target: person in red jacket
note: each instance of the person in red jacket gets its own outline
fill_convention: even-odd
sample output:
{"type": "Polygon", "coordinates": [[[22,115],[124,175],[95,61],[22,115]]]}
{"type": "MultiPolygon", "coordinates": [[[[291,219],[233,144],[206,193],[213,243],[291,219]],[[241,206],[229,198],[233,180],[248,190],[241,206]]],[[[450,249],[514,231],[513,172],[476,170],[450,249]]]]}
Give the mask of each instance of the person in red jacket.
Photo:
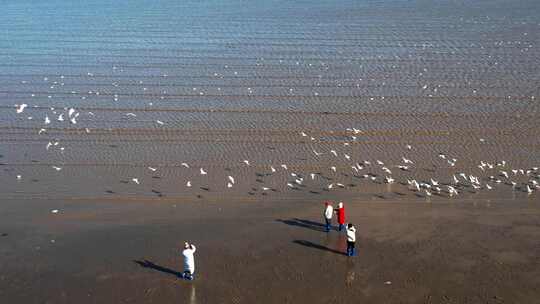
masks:
{"type": "Polygon", "coordinates": [[[344,202],[339,202],[338,207],[335,211],[337,215],[337,218],[339,226],[339,232],[340,230],[341,232],[345,225],[345,209],[343,203],[344,202]]]}

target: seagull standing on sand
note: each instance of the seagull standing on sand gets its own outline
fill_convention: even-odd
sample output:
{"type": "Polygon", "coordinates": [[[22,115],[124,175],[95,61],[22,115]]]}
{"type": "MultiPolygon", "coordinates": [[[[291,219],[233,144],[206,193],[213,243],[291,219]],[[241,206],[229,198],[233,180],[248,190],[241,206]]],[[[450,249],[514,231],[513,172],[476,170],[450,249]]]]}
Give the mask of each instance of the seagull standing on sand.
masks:
{"type": "Polygon", "coordinates": [[[132,181],[138,185],[140,184],[139,180],[137,179],[139,178],[132,178],[132,181]]]}
{"type": "Polygon", "coordinates": [[[205,172],[203,168],[200,168],[200,174],[202,175],[206,175],[207,174],[206,170],[205,172]]]}

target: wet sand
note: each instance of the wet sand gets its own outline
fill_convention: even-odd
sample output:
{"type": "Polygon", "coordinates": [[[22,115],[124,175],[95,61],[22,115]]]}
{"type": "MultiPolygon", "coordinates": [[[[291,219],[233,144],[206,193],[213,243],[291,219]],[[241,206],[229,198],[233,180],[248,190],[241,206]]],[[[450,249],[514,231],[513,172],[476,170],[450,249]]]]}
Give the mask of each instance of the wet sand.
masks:
{"type": "Polygon", "coordinates": [[[57,201],[11,201],[0,209],[5,219],[0,224],[0,232],[9,234],[0,238],[1,252],[0,299],[7,303],[322,303],[537,303],[540,280],[539,250],[537,240],[540,235],[539,202],[520,204],[485,202],[459,204],[391,203],[360,203],[347,205],[349,218],[358,226],[358,256],[350,259],[344,255],[345,237],[337,232],[322,232],[319,202],[198,203],[57,201]],[[198,246],[196,281],[177,280],[176,275],[181,268],[180,248],[184,240],[190,240],[198,246]],[[20,212],[23,205],[32,208],[33,212],[20,212]],[[52,208],[61,209],[57,215],[49,213],[52,208]]]}

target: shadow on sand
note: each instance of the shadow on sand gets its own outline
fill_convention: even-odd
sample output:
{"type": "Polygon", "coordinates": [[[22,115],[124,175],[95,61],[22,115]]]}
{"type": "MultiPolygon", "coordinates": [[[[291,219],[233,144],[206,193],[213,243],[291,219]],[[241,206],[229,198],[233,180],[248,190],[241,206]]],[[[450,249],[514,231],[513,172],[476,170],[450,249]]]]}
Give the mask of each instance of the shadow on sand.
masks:
{"type": "Polygon", "coordinates": [[[134,260],[133,262],[144,268],[148,268],[161,272],[173,275],[177,277],[181,277],[182,273],[168,268],[157,265],[150,261],[146,260],[134,260]]]}
{"type": "Polygon", "coordinates": [[[305,240],[295,240],[292,242],[303,246],[304,246],[321,250],[330,252],[341,255],[346,255],[344,252],[329,248],[325,246],[318,244],[305,240]]]}
{"type": "Polygon", "coordinates": [[[294,218],[292,219],[285,220],[281,219],[277,219],[276,221],[284,223],[288,225],[300,227],[313,230],[322,232],[326,232],[325,227],[325,225],[321,223],[308,220],[298,219],[299,218],[294,218]]]}

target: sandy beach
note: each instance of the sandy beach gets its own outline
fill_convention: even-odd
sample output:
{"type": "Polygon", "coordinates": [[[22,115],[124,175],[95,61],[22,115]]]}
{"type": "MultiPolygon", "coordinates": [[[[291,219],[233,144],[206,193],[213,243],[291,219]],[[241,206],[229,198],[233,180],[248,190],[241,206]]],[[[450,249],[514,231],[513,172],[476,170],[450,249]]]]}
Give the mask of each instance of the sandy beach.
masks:
{"type": "Polygon", "coordinates": [[[358,256],[351,259],[343,254],[345,243],[344,234],[322,232],[320,204],[312,202],[207,203],[123,202],[84,202],[39,200],[4,204],[0,211],[11,219],[0,223],[0,231],[9,234],[2,238],[2,274],[0,278],[0,297],[14,303],[200,303],[359,303],[536,303],[540,269],[538,262],[539,202],[521,204],[489,202],[459,204],[445,203],[438,204],[385,202],[348,204],[350,218],[358,227],[358,256]],[[191,240],[198,245],[196,281],[189,282],[176,278],[182,262],[179,252],[184,240],[191,240]],[[59,214],[48,214],[49,208],[63,208],[59,214]],[[20,210],[22,204],[33,209],[32,214],[20,210]]]}
{"type": "Polygon", "coordinates": [[[540,168],[540,73],[540,2],[531,0],[517,1],[284,1],[87,1],[83,3],[52,0],[39,2],[21,1],[3,4],[0,25],[0,303],[468,303],[539,303],[540,168]],[[358,257],[345,257],[345,234],[322,232],[324,200],[345,201],[348,220],[357,226],[358,257]],[[197,244],[195,281],[177,279],[182,267],[181,248],[186,240],[197,244]]]}

